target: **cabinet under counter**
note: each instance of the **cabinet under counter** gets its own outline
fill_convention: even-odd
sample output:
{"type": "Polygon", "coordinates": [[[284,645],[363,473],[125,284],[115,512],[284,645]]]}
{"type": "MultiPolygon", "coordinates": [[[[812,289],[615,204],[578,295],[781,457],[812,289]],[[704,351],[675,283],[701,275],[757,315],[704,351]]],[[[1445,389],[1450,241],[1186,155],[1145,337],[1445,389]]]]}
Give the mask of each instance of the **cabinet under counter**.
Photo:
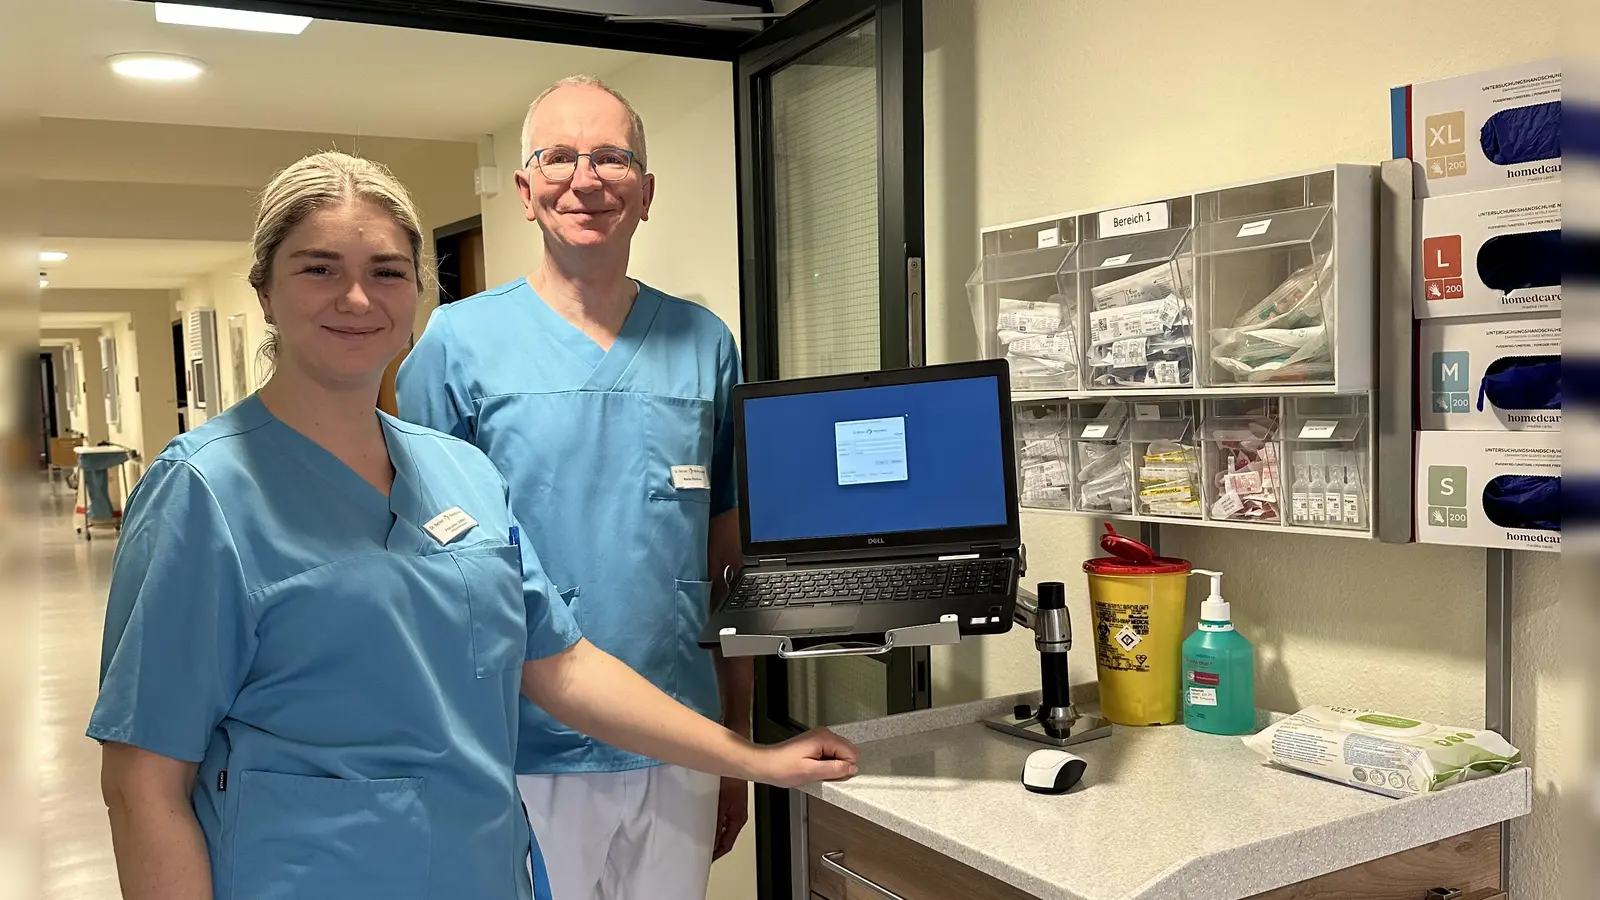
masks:
{"type": "Polygon", "coordinates": [[[1069,748],[1090,764],[1082,784],[1063,796],[1030,794],[1018,782],[1023,762],[1037,745],[987,729],[980,720],[1033,698],[1023,695],[873,720],[837,729],[862,747],[860,773],[849,781],[809,786],[798,802],[793,864],[795,900],[966,900],[1358,900],[1423,900],[1431,888],[1456,889],[1459,900],[1492,900],[1502,883],[1499,824],[1531,811],[1531,773],[1525,768],[1399,801],[1268,765],[1236,739],[1204,735],[1181,728],[1116,728],[1111,738],[1069,748]]]}

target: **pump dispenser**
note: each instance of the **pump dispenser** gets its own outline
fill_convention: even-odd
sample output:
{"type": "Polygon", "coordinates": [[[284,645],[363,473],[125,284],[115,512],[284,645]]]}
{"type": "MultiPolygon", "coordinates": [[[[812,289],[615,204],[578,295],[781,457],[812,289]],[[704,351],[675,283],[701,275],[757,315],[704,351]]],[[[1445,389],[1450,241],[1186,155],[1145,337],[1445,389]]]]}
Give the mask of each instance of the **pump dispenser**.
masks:
{"type": "Polygon", "coordinates": [[[1231,621],[1231,606],[1221,594],[1222,572],[1197,568],[1192,570],[1193,575],[1208,576],[1211,580],[1209,593],[1201,607],[1201,620],[1198,628],[1183,644],[1183,705],[1186,725],[1192,730],[1221,735],[1240,735],[1253,733],[1255,724],[1253,645],[1236,631],[1231,621]]]}

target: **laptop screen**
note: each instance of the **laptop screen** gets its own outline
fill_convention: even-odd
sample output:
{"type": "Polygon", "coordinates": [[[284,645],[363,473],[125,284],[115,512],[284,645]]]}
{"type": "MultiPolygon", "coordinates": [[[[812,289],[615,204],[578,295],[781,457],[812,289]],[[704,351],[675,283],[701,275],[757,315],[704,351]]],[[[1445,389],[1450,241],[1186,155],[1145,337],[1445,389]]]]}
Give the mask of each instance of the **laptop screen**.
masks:
{"type": "Polygon", "coordinates": [[[987,376],[746,398],[743,407],[745,505],[749,523],[749,539],[756,543],[1007,525],[1008,519],[1006,476],[1011,459],[1002,437],[1001,389],[996,377],[987,376]]]}

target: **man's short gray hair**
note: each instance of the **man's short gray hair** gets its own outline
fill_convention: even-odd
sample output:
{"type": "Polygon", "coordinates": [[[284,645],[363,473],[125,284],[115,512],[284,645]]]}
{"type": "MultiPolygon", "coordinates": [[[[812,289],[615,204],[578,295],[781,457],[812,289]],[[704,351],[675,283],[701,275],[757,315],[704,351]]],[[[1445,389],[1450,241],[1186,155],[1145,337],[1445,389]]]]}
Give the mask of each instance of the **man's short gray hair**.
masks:
{"type": "Polygon", "coordinates": [[[617,100],[625,109],[631,121],[632,144],[630,148],[639,164],[641,171],[648,171],[644,123],[640,115],[623,95],[596,77],[587,75],[576,75],[564,78],[544,90],[529,106],[521,129],[520,164],[526,166],[530,157],[536,148],[531,146],[531,127],[534,113],[543,100],[558,89],[569,86],[585,86],[602,90],[617,100]]]}

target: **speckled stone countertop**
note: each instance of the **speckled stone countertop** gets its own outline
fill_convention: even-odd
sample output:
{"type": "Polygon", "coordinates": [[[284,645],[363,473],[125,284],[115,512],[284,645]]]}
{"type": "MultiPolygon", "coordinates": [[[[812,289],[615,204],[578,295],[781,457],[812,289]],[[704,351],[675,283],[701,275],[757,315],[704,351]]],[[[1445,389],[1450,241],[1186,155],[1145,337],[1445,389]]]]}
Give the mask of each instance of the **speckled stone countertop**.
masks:
{"type": "Polygon", "coordinates": [[[1112,737],[1067,748],[1089,762],[1082,784],[1063,795],[1037,795],[1024,790],[1018,778],[1027,755],[1041,746],[982,726],[982,718],[1006,712],[1035,693],[907,714],[836,728],[862,747],[859,775],[847,781],[806,787],[805,793],[907,837],[1043,900],[1236,900],[1528,814],[1532,801],[1532,776],[1527,767],[1406,800],[1396,800],[1268,765],[1237,738],[1199,734],[1182,727],[1116,728],[1112,737]]]}

